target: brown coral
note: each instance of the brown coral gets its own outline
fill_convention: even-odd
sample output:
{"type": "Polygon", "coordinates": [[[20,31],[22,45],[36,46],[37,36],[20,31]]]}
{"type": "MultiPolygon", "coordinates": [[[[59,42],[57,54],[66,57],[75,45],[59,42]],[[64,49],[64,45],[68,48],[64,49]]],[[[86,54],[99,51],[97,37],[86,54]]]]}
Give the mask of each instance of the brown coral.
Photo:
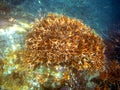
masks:
{"type": "Polygon", "coordinates": [[[106,88],[110,88],[108,90],[111,88],[116,89],[114,90],[119,90],[120,86],[120,65],[118,61],[116,60],[111,60],[113,61],[108,61],[106,66],[106,70],[104,72],[100,73],[100,76],[96,78],[92,78],[94,79],[90,80],[97,84],[97,88],[102,88],[99,90],[104,90],[102,89],[108,87],[106,88]]]}
{"type": "Polygon", "coordinates": [[[58,65],[65,67],[74,68],[78,70],[91,70],[89,71],[103,70],[105,57],[104,56],[104,52],[105,46],[102,39],[100,37],[93,33],[93,32],[90,28],[85,25],[79,20],[62,15],[52,14],[48,14],[48,16],[44,17],[40,20],[37,19],[36,21],[32,26],[33,31],[30,32],[27,37],[26,41],[26,45],[28,52],[27,57],[25,61],[31,64],[35,67],[37,67],[40,65],[50,66],[54,66],[58,65]]]}
{"type": "Polygon", "coordinates": [[[118,61],[116,60],[114,61],[110,61],[108,64],[107,73],[108,71],[108,80],[113,83],[117,82],[116,81],[120,82],[120,65],[118,61]]]}

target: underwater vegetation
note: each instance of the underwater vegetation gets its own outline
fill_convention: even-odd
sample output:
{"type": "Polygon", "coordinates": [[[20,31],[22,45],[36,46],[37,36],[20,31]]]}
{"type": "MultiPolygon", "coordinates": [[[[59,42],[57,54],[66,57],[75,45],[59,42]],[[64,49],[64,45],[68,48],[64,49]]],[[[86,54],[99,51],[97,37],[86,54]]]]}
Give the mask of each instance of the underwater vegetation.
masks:
{"type": "MultiPolygon", "coordinates": [[[[2,58],[1,59],[0,66],[1,64],[0,71],[0,85],[1,89],[14,90],[58,90],[67,88],[69,90],[69,89],[76,90],[82,90],[80,89],[86,90],[90,90],[91,89],[90,84],[92,85],[90,82],[91,78],[89,77],[93,77],[100,72],[103,72],[105,67],[105,57],[104,53],[105,49],[105,45],[101,37],[94,33],[94,30],[87,26],[81,21],[77,19],[68,17],[69,16],[54,14],[51,13],[39,19],[36,19],[34,23],[32,25],[31,23],[31,28],[27,34],[25,38],[25,44],[22,49],[17,50],[13,50],[8,53],[2,58]]],[[[93,83],[93,88],[95,87],[93,83]]]]}

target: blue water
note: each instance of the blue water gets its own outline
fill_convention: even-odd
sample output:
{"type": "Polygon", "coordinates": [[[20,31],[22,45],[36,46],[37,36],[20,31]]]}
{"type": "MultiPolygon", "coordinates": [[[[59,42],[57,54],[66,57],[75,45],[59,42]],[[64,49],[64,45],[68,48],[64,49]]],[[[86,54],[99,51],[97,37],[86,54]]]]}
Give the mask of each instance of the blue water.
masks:
{"type": "Polygon", "coordinates": [[[53,12],[58,13],[65,14],[71,17],[74,17],[80,19],[86,24],[90,26],[92,28],[96,30],[101,36],[110,30],[120,28],[118,28],[120,21],[120,14],[119,10],[120,10],[119,0],[24,0],[24,2],[19,4],[23,9],[24,7],[24,11],[27,12],[31,13],[35,15],[37,15],[38,14],[40,10],[47,12],[53,12]]]}
{"type": "Polygon", "coordinates": [[[105,39],[105,42],[112,42],[112,46],[107,45],[108,47],[107,51],[109,51],[109,47],[110,48],[114,47],[114,51],[111,51],[109,56],[113,57],[115,56],[116,58],[114,59],[118,59],[120,62],[119,52],[120,54],[120,45],[119,45],[120,39],[120,35],[115,35],[114,30],[115,32],[120,32],[120,0],[8,0],[13,6],[18,7],[18,6],[21,7],[23,12],[29,13],[36,17],[38,17],[41,12],[43,13],[47,13],[50,12],[63,14],[67,15],[71,17],[77,18],[82,20],[85,24],[89,26],[93,29],[104,39],[105,39]],[[116,38],[119,41],[119,42],[116,42],[116,38]],[[113,32],[114,34],[112,34],[113,32]],[[114,53],[111,53],[112,52],[114,53]]]}
{"type": "Polygon", "coordinates": [[[14,6],[18,6],[22,8],[24,12],[27,12],[33,14],[35,16],[37,16],[42,9],[42,12],[53,12],[63,14],[65,14],[71,17],[74,17],[80,19],[86,24],[90,26],[90,27],[94,29],[102,36],[106,35],[106,32],[109,32],[111,30],[118,29],[116,30],[120,29],[120,11],[119,13],[120,7],[120,0],[5,0],[8,1],[14,6]]]}

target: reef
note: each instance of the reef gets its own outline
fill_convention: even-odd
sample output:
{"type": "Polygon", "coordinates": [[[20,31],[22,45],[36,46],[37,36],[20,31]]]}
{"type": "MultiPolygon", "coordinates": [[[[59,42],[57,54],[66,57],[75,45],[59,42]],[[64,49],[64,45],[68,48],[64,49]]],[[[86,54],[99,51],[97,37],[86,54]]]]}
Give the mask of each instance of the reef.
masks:
{"type": "MultiPolygon", "coordinates": [[[[29,52],[28,53],[26,56],[25,64],[26,63],[28,63],[36,69],[37,68],[41,66],[41,65],[50,68],[54,68],[57,70],[59,70],[61,68],[65,68],[65,72],[67,72],[67,76],[68,75],[66,79],[68,80],[73,77],[74,77],[77,72],[81,71],[85,71],[91,73],[91,72],[95,72],[102,71],[104,68],[105,58],[104,54],[105,46],[101,38],[95,34],[93,32],[90,27],[88,27],[81,22],[81,21],[74,18],[70,18],[66,16],[62,15],[52,14],[48,14],[48,16],[44,17],[40,20],[37,19],[35,23],[33,24],[32,25],[32,32],[28,33],[28,35],[26,39],[26,47],[29,52]]],[[[78,81],[74,78],[76,82],[78,81]]]]}
{"type": "Polygon", "coordinates": [[[88,87],[87,83],[91,81],[86,79],[88,79],[88,77],[92,76],[97,73],[102,72],[104,71],[105,65],[105,57],[104,53],[105,49],[105,45],[101,37],[94,33],[94,31],[80,20],[63,15],[61,15],[49,13],[49,14],[45,16],[40,19],[35,19],[35,23],[31,24],[31,28],[27,34],[25,38],[25,45],[22,49],[10,51],[5,57],[1,59],[0,76],[0,84],[2,89],[6,89],[13,90],[11,89],[24,90],[54,90],[58,90],[63,87],[64,90],[64,88],[68,88],[74,90],[78,90],[88,88],[88,87]],[[14,81],[11,84],[10,81],[14,81]]]}
{"type": "Polygon", "coordinates": [[[42,20],[36,20],[35,24],[32,25],[32,32],[28,33],[28,35],[26,39],[26,46],[28,51],[29,49],[30,53],[31,54],[27,54],[29,59],[27,59],[26,63],[30,63],[34,65],[34,67],[39,67],[37,66],[46,64],[46,66],[53,66],[57,65],[66,66],[64,67],[71,66],[68,68],[74,68],[78,70],[91,70],[95,71],[94,66],[93,68],[94,64],[96,67],[96,71],[101,70],[103,69],[105,58],[104,54],[105,46],[101,38],[95,34],[94,34],[90,28],[85,25],[80,21],[76,19],[70,18],[66,16],[60,15],[50,14],[46,17],[42,18],[42,20]],[[33,58],[36,57],[36,59],[32,60],[32,63],[31,60],[33,58]]]}

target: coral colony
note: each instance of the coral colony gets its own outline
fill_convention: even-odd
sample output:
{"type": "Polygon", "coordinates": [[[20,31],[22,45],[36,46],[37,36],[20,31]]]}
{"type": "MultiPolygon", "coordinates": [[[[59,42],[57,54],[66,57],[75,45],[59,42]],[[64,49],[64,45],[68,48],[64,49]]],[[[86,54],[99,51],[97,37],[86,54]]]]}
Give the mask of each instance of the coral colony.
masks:
{"type": "MultiPolygon", "coordinates": [[[[39,66],[43,66],[50,69],[52,68],[62,73],[62,79],[60,76],[60,82],[63,82],[63,80],[68,81],[73,77],[76,75],[73,75],[80,71],[86,71],[91,72],[102,71],[104,68],[105,57],[104,56],[104,43],[103,43],[101,38],[93,33],[90,28],[84,25],[81,21],[67,17],[67,16],[51,14],[50,14],[46,17],[42,18],[42,20],[36,20],[35,24],[32,25],[32,27],[33,31],[29,33],[26,39],[26,46],[28,53],[24,62],[30,64],[35,69],[41,67],[39,66]],[[74,71],[75,69],[76,71],[76,72],[74,71]]],[[[42,80],[42,83],[44,83],[48,82],[49,78],[48,80],[42,80]]],[[[43,77],[40,75],[38,75],[38,79],[39,77],[40,81],[43,77]]],[[[47,73],[47,77],[51,77],[49,73],[47,73]]],[[[56,81],[58,79],[57,77],[56,81]]],[[[74,79],[76,82],[75,78],[74,79]]]]}
{"type": "MultiPolygon", "coordinates": [[[[40,19],[36,19],[35,23],[31,24],[31,29],[27,34],[25,38],[25,47],[19,50],[14,50],[9,53],[7,53],[5,57],[0,60],[0,83],[1,89],[12,90],[60,90],[60,88],[62,88],[61,90],[66,88],[69,90],[86,90],[86,87],[95,87],[95,84],[90,83],[90,78],[87,77],[94,77],[97,73],[98,75],[105,70],[105,62],[106,64],[104,52],[105,50],[105,46],[101,37],[94,33],[94,31],[89,27],[84,24],[80,20],[63,15],[61,15],[49,13],[48,15],[43,17],[40,19]]],[[[113,73],[113,74],[109,74],[109,77],[114,80],[111,81],[115,82],[114,75],[113,76],[114,73],[109,70],[109,73],[113,73]]],[[[115,66],[118,68],[119,64],[118,66],[115,66]]],[[[95,82],[95,80],[92,81],[95,82]]]]}
{"type": "Polygon", "coordinates": [[[32,27],[33,31],[29,33],[26,39],[26,47],[29,52],[28,57],[27,55],[27,60],[24,61],[34,66],[34,68],[40,67],[38,66],[40,65],[44,65],[48,67],[52,67],[56,66],[56,68],[63,67],[70,69],[74,68],[78,70],[86,70],[95,71],[97,70],[98,71],[103,69],[104,63],[105,58],[103,52],[104,54],[104,48],[105,46],[100,37],[94,34],[90,28],[84,25],[81,21],[67,17],[67,16],[50,14],[49,15],[41,20],[36,20],[35,24],[32,25],[32,27]],[[96,68],[95,68],[92,66],[96,66],[96,68]]]}

